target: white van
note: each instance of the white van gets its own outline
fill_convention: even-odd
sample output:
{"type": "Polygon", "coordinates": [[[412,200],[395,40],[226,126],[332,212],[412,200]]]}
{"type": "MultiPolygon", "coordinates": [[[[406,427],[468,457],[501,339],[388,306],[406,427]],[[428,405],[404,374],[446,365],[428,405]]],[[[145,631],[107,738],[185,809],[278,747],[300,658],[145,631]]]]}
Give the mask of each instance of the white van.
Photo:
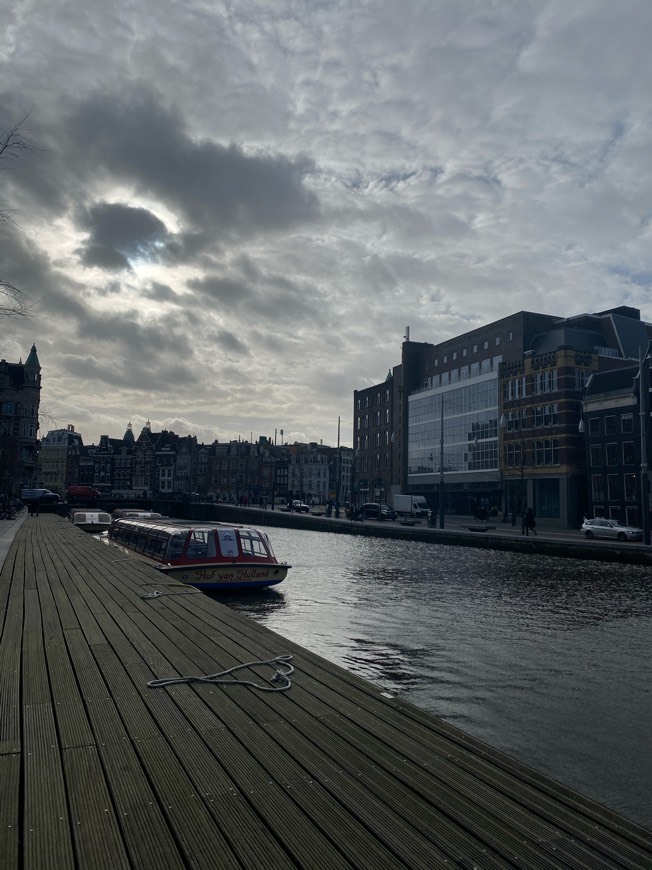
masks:
{"type": "Polygon", "coordinates": [[[61,500],[59,495],[47,489],[41,488],[26,489],[21,490],[21,500],[26,502],[29,501],[38,501],[41,503],[59,503],[61,500]]]}

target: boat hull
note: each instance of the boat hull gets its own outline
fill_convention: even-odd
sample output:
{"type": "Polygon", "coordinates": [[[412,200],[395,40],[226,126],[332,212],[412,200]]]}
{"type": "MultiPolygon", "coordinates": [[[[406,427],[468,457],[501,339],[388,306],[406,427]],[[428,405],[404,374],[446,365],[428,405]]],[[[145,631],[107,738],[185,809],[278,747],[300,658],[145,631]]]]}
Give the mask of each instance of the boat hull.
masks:
{"type": "Polygon", "coordinates": [[[107,532],[110,528],[110,523],[107,524],[103,523],[73,523],[74,526],[82,531],[87,532],[94,534],[99,534],[103,532],[107,532]]]}
{"type": "Polygon", "coordinates": [[[257,588],[261,588],[278,584],[284,580],[290,566],[283,564],[257,564],[233,563],[214,565],[156,565],[156,569],[178,581],[202,590],[233,590],[257,588]]]}

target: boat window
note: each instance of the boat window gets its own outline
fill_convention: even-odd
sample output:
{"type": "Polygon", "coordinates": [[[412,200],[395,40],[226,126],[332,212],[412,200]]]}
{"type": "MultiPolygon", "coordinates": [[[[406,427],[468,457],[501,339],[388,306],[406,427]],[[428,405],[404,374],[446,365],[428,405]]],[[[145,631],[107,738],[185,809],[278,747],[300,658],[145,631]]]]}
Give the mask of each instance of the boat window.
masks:
{"type": "Polygon", "coordinates": [[[181,556],[185,542],[187,532],[180,532],[178,533],[174,533],[170,536],[167,547],[166,558],[172,560],[179,559],[181,556]]]}
{"type": "Polygon", "coordinates": [[[216,554],[213,530],[209,529],[193,529],[191,533],[187,548],[186,554],[188,558],[214,558],[216,554]]]}
{"type": "Polygon", "coordinates": [[[252,557],[267,557],[268,553],[264,541],[258,532],[255,530],[241,529],[239,533],[241,547],[243,554],[252,557]]]}
{"type": "Polygon", "coordinates": [[[239,553],[235,530],[231,528],[217,529],[220,552],[225,557],[237,557],[239,553]]]}

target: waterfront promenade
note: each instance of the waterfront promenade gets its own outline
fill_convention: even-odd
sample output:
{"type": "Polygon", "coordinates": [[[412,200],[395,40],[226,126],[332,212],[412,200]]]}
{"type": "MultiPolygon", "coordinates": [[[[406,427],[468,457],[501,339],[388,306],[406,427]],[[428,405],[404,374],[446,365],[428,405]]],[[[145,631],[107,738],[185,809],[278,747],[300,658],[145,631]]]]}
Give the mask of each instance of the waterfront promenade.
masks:
{"type": "MultiPolygon", "coordinates": [[[[54,513],[18,520],[0,575],[0,866],[32,868],[215,868],[228,867],[383,868],[388,867],[649,868],[652,864],[652,834],[446,724],[401,701],[195,591],[165,579],[147,565],[78,531],[54,513]],[[270,659],[292,655],[291,687],[286,691],[265,691],[249,686],[196,683],[150,689],[148,682],[159,678],[213,674],[239,664],[270,659]]],[[[268,689],[284,685],[270,681],[278,666],[253,665],[236,675],[268,689]]]]}

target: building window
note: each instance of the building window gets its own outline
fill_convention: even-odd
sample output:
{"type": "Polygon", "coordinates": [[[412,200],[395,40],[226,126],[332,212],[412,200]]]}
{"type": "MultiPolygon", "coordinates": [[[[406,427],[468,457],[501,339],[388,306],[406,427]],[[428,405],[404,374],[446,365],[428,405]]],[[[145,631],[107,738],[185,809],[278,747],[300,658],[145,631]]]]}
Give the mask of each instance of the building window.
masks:
{"type": "Polygon", "coordinates": [[[495,339],[495,345],[498,346],[501,344],[501,340],[500,336],[497,336],[495,339]]]}
{"type": "Polygon", "coordinates": [[[622,448],[623,452],[623,464],[627,465],[631,465],[636,462],[636,458],[634,444],[633,442],[623,442],[622,448]]]}
{"type": "Polygon", "coordinates": [[[574,372],[575,384],[575,390],[580,391],[584,389],[586,385],[591,374],[591,370],[582,368],[575,368],[574,372]]]}
{"type": "Polygon", "coordinates": [[[605,422],[605,435],[612,435],[617,433],[616,416],[614,415],[609,415],[604,418],[605,422]]]}
{"type": "Polygon", "coordinates": [[[610,501],[614,501],[619,499],[619,476],[615,474],[607,474],[608,497],[610,501]]]}
{"type": "Polygon", "coordinates": [[[472,348],[472,352],[475,353],[476,353],[478,349],[478,345],[476,344],[474,344],[472,348]]]}
{"type": "Polygon", "coordinates": [[[486,350],[488,349],[489,345],[488,339],[483,342],[483,349],[486,350]]]}
{"type": "Polygon", "coordinates": [[[633,413],[626,413],[621,415],[621,432],[624,434],[629,434],[634,432],[633,424],[633,413]]]}
{"type": "Polygon", "coordinates": [[[602,467],[602,446],[599,444],[595,444],[590,446],[590,465],[594,467],[602,467]]]}
{"type": "Polygon", "coordinates": [[[614,465],[618,464],[618,445],[614,443],[610,443],[606,445],[606,461],[607,465],[614,465]]]}
{"type": "Polygon", "coordinates": [[[463,348],[462,351],[462,356],[465,357],[467,356],[467,348],[463,348]]]}
{"type": "Polygon", "coordinates": [[[624,484],[625,500],[630,501],[635,501],[637,498],[637,474],[624,474],[624,484]]]}
{"type": "Polygon", "coordinates": [[[556,391],[558,387],[557,374],[557,368],[536,373],[534,378],[535,394],[539,394],[556,391]]]}
{"type": "Polygon", "coordinates": [[[600,417],[593,417],[589,419],[589,435],[592,437],[596,437],[601,434],[600,427],[600,417]]]}
{"type": "Polygon", "coordinates": [[[512,341],[513,339],[513,334],[512,332],[508,332],[507,335],[507,339],[508,341],[512,341]]]}
{"type": "Polygon", "coordinates": [[[592,475],[591,479],[592,483],[593,502],[604,502],[604,483],[602,475],[592,475]]]}
{"type": "Polygon", "coordinates": [[[452,355],[452,359],[453,361],[457,360],[457,352],[453,352],[452,355]]]}

